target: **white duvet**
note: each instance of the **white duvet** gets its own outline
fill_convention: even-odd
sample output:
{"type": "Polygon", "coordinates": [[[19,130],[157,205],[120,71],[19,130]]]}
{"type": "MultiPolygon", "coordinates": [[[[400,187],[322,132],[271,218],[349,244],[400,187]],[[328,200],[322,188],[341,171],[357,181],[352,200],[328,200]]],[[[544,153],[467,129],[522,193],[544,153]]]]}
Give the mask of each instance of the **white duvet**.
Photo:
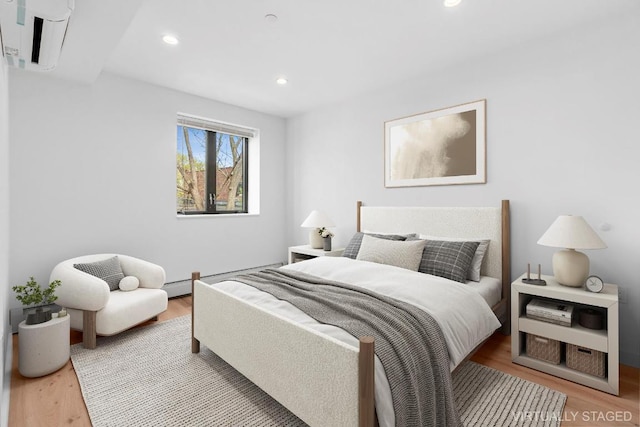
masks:
{"type": "MultiPolygon", "coordinates": [[[[451,371],[476,347],[493,333],[501,325],[481,295],[472,288],[464,284],[438,277],[391,266],[341,257],[319,257],[311,260],[288,265],[282,268],[362,287],[387,296],[413,304],[432,315],[441,327],[448,347],[451,371]]],[[[279,300],[269,294],[239,282],[227,281],[214,285],[227,292],[317,331],[329,335],[354,347],[358,347],[358,340],[347,332],[335,326],[321,324],[287,302],[279,300]]],[[[395,420],[389,384],[382,365],[376,356],[375,371],[375,394],[377,415],[380,426],[395,426],[395,420]]]]}

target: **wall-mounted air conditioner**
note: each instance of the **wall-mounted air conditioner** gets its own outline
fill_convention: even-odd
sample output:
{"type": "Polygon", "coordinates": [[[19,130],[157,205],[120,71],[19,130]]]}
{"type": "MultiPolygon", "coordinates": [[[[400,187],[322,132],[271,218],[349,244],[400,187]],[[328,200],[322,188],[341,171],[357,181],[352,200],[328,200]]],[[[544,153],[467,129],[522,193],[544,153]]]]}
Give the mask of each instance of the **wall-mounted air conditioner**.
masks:
{"type": "Polygon", "coordinates": [[[44,71],[53,69],[58,61],[64,41],[70,16],[74,8],[74,0],[0,0],[0,35],[2,43],[2,53],[9,65],[19,68],[33,70],[44,71]]]}

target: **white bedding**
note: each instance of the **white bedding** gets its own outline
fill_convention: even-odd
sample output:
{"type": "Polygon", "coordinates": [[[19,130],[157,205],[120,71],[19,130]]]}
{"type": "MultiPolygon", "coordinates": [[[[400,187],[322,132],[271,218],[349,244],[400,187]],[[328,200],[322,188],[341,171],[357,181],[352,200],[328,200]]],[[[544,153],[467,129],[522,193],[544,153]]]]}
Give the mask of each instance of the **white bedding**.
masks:
{"type": "Polygon", "coordinates": [[[479,282],[471,281],[467,281],[466,284],[483,297],[487,304],[491,307],[495,306],[501,300],[502,292],[502,284],[500,280],[496,278],[485,276],[482,275],[479,282]]]}
{"type": "MultiPolygon", "coordinates": [[[[451,362],[450,369],[452,370],[478,345],[492,334],[501,325],[485,300],[477,290],[482,282],[461,283],[396,267],[341,257],[319,257],[311,260],[288,265],[282,268],[301,272],[362,287],[412,304],[426,311],[436,319],[444,334],[451,362]]],[[[335,326],[321,324],[287,302],[278,300],[271,295],[239,282],[225,281],[214,285],[225,291],[293,321],[320,332],[331,336],[354,347],[358,347],[358,340],[347,332],[335,326]]],[[[377,415],[380,426],[394,426],[395,422],[390,389],[383,366],[376,356],[375,367],[375,395],[377,415]]]]}

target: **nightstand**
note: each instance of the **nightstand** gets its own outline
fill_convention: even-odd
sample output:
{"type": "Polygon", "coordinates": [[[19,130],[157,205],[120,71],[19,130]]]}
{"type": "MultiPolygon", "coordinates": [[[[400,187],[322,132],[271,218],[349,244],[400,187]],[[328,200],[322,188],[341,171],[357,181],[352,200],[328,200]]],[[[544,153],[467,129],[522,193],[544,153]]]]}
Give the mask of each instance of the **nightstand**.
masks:
{"type": "Polygon", "coordinates": [[[521,281],[527,275],[523,275],[511,284],[511,323],[512,327],[511,348],[513,362],[600,390],[616,395],[619,395],[619,327],[618,286],[606,283],[601,293],[592,293],[583,288],[575,288],[563,286],[557,283],[552,276],[541,276],[548,284],[543,286],[526,284],[521,281]],[[587,353],[593,351],[602,353],[604,357],[604,378],[599,377],[568,367],[565,358],[566,351],[561,351],[562,358],[558,365],[527,355],[526,338],[528,333],[546,340],[556,340],[563,349],[570,344],[587,353]],[[526,314],[526,306],[534,298],[541,298],[554,302],[574,305],[574,316],[570,327],[529,318],[526,314]],[[595,309],[603,313],[604,329],[591,329],[583,327],[578,323],[577,310],[589,308],[595,309]]]}
{"type": "Polygon", "coordinates": [[[302,245],[298,246],[293,246],[288,248],[288,263],[291,264],[296,262],[314,258],[318,257],[327,256],[337,257],[341,256],[344,251],[344,248],[340,248],[334,249],[330,251],[325,251],[322,249],[315,249],[308,245],[302,245]]]}

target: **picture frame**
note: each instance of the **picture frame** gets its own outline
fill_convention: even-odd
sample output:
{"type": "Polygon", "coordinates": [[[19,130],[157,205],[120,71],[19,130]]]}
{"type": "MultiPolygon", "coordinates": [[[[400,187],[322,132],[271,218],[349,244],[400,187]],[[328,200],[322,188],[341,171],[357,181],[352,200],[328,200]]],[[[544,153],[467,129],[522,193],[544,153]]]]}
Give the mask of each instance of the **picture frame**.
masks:
{"type": "Polygon", "coordinates": [[[384,136],[385,188],[402,187],[465,184],[479,184],[486,183],[486,99],[480,100],[388,121],[384,125],[384,136]]]}

